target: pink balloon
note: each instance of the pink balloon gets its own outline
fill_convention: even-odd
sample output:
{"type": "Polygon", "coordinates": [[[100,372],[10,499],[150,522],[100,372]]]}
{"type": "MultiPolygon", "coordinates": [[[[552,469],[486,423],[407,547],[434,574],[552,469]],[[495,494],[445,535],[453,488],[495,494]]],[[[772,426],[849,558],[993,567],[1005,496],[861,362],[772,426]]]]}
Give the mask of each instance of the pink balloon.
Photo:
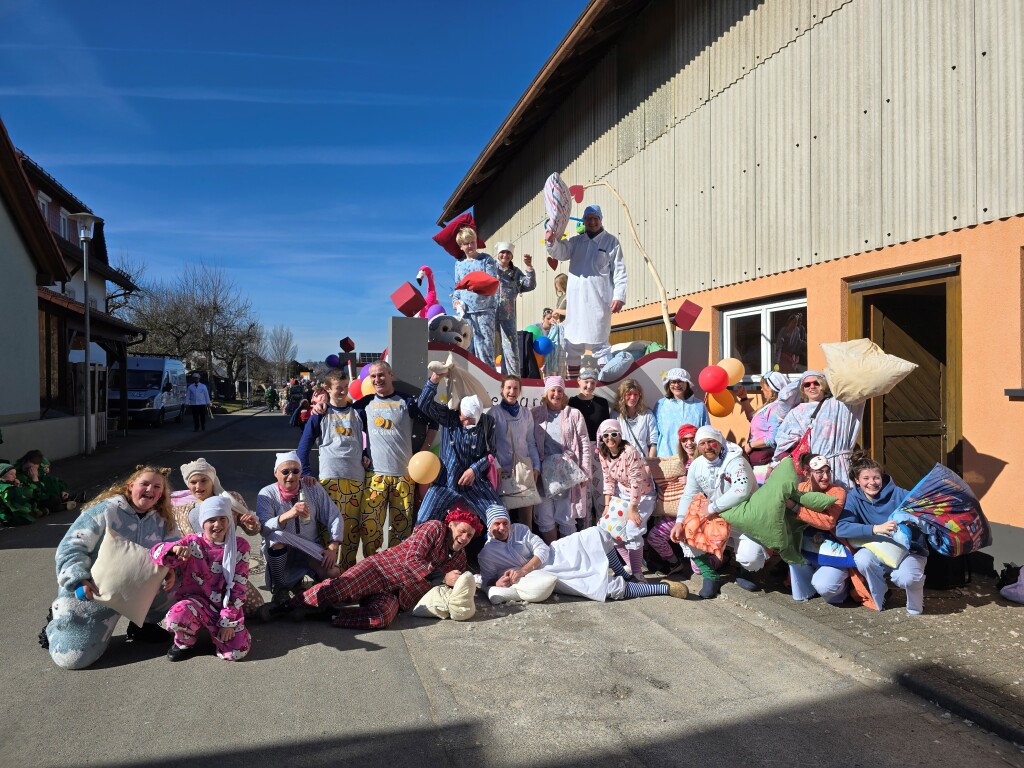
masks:
{"type": "Polygon", "coordinates": [[[438,315],[445,313],[444,307],[439,304],[434,304],[427,309],[425,317],[429,320],[438,315]]]}
{"type": "Polygon", "coordinates": [[[710,394],[715,394],[724,391],[728,385],[728,372],[723,368],[717,365],[712,365],[704,368],[700,373],[698,377],[698,382],[701,388],[706,392],[710,394]]]}

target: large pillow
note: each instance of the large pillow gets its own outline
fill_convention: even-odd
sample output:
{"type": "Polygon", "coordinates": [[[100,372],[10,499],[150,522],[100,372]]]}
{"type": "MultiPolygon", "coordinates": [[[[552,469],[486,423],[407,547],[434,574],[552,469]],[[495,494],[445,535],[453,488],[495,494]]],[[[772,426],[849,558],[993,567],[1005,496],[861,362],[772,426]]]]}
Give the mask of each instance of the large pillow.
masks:
{"type": "Polygon", "coordinates": [[[454,286],[458,290],[468,290],[483,296],[492,296],[498,291],[499,283],[498,279],[482,271],[475,271],[468,274],[454,286]]]}
{"type": "Polygon", "coordinates": [[[91,578],[98,591],[95,601],[121,614],[137,625],[143,624],[169,568],[155,564],[150,557],[149,550],[125,538],[108,528],[100,545],[97,558],[91,569],[91,578]]]}
{"type": "Polygon", "coordinates": [[[816,511],[824,511],[834,503],[835,499],[827,494],[810,492],[802,493],[798,492],[798,479],[792,459],[787,457],[778,465],[765,482],[749,499],[720,514],[732,526],[764,546],[777,552],[788,564],[805,564],[806,560],[801,552],[803,523],[796,520],[787,510],[786,501],[792,497],[803,506],[816,511]]]}
{"type": "Polygon", "coordinates": [[[694,497],[689,506],[684,522],[684,539],[686,544],[695,549],[712,554],[722,559],[725,547],[728,542],[730,534],[730,524],[722,516],[706,517],[708,510],[708,501],[704,494],[699,494],[694,497]]]}
{"type": "Polygon", "coordinates": [[[553,574],[540,570],[529,572],[513,587],[521,600],[532,603],[543,602],[550,597],[557,583],[557,577],[553,574]]]}
{"type": "Polygon", "coordinates": [[[623,352],[628,352],[632,354],[636,354],[643,355],[646,351],[651,342],[645,341],[631,341],[629,342],[623,342],[611,345],[610,350],[612,353],[623,352]]]}
{"type": "Polygon", "coordinates": [[[872,535],[874,536],[848,539],[849,543],[854,549],[865,548],[872,552],[886,566],[894,569],[898,567],[909,551],[890,537],[882,535],[872,535]]]}
{"type": "Polygon", "coordinates": [[[546,181],[544,187],[545,207],[548,220],[547,229],[555,234],[556,238],[560,240],[564,233],[570,217],[573,200],[568,187],[557,172],[550,175],[546,181]]]}
{"type": "Polygon", "coordinates": [[[872,341],[862,338],[847,341],[821,344],[826,360],[825,375],[833,395],[839,400],[847,404],[855,404],[889,392],[918,366],[900,358],[887,354],[872,341]]]}
{"type": "Polygon", "coordinates": [[[608,505],[608,509],[602,516],[598,523],[599,527],[607,531],[613,540],[620,543],[624,541],[628,509],[628,503],[618,496],[612,496],[608,505]]]}
{"type": "Polygon", "coordinates": [[[451,619],[457,621],[465,621],[475,616],[475,598],[476,584],[473,572],[467,571],[461,574],[453,586],[449,600],[449,611],[451,619]]]}
{"type": "Polygon", "coordinates": [[[656,485],[657,496],[653,515],[676,517],[680,500],[684,490],[684,484],[677,481],[683,472],[683,465],[678,458],[662,458],[648,459],[652,479],[656,485]]]}
{"type": "MultiPolygon", "coordinates": [[[[431,238],[458,261],[466,258],[456,243],[456,236],[459,230],[464,227],[471,227],[474,231],[478,231],[472,214],[467,212],[457,217],[450,222],[438,233],[431,238]]],[[[477,246],[480,250],[485,247],[485,242],[478,236],[477,246]]]]}
{"type": "Polygon", "coordinates": [[[626,374],[635,361],[633,355],[628,352],[623,351],[614,354],[601,369],[598,375],[598,380],[602,382],[612,382],[626,375],[626,374]]]}

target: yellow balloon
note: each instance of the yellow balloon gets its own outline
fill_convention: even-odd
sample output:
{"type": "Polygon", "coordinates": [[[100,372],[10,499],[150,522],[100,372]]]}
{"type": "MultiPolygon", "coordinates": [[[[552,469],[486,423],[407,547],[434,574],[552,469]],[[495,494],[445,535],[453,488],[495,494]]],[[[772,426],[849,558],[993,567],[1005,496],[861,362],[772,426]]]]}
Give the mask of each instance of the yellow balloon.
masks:
{"type": "Polygon", "coordinates": [[[745,368],[743,363],[738,359],[730,357],[722,360],[717,365],[721,367],[728,373],[728,386],[736,385],[743,377],[745,373],[745,368]]]}
{"type": "Polygon", "coordinates": [[[375,389],[371,380],[368,375],[362,382],[362,389],[361,389],[363,396],[371,395],[375,393],[375,389]]]}
{"type": "Polygon", "coordinates": [[[502,355],[498,355],[495,360],[495,367],[496,367],[500,368],[502,360],[502,355]]]}
{"type": "Polygon", "coordinates": [[[733,394],[730,390],[726,389],[721,392],[707,395],[707,400],[706,404],[710,415],[716,417],[725,417],[732,413],[735,406],[735,398],[733,394]]]}
{"type": "Polygon", "coordinates": [[[439,473],[441,465],[438,457],[430,451],[420,451],[412,456],[409,463],[408,470],[408,475],[414,482],[422,484],[429,484],[433,482],[439,473]]]}

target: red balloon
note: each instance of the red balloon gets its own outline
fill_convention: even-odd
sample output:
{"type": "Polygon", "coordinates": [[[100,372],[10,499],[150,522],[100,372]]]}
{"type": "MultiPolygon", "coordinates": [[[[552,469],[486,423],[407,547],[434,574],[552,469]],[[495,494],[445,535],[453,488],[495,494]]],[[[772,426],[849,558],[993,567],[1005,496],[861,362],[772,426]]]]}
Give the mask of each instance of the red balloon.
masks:
{"type": "Polygon", "coordinates": [[[699,386],[707,393],[712,394],[720,393],[728,387],[728,372],[720,366],[716,365],[712,365],[704,368],[700,373],[698,379],[699,386]]]}
{"type": "Polygon", "coordinates": [[[357,378],[351,381],[349,388],[349,395],[353,402],[363,397],[362,390],[362,381],[357,378]]]}

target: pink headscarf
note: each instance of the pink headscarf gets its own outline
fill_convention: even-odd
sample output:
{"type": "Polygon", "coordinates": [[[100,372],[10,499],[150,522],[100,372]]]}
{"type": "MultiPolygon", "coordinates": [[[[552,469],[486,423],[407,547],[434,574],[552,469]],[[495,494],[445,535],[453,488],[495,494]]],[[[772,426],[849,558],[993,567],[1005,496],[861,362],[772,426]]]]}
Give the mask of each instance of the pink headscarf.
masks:
{"type": "Polygon", "coordinates": [[[544,389],[545,393],[550,389],[554,387],[565,388],[565,384],[564,380],[561,376],[553,375],[554,376],[549,376],[544,379],[544,389]]]}

